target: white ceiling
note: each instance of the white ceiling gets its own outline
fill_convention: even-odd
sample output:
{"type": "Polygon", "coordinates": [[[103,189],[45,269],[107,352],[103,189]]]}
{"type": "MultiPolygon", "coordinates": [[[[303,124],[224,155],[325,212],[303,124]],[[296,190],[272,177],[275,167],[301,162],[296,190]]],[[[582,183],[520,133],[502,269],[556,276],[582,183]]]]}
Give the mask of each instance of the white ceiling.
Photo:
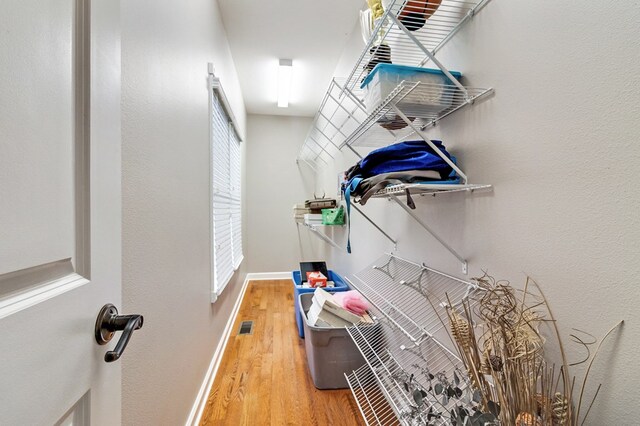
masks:
{"type": "Polygon", "coordinates": [[[364,0],[218,0],[248,113],[305,116],[313,116],[317,110],[344,47],[358,19],[358,11],[365,6],[364,0]],[[277,108],[277,70],[279,58],[293,59],[293,77],[289,108],[277,108]]]}

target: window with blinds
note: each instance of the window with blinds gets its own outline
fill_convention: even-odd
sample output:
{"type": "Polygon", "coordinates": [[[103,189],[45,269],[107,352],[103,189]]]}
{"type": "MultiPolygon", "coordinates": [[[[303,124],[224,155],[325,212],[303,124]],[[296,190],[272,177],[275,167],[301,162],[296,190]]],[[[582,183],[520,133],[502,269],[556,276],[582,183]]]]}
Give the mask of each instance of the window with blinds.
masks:
{"type": "Polygon", "coordinates": [[[241,206],[241,160],[240,141],[225,104],[221,98],[219,90],[211,90],[211,153],[212,175],[212,232],[213,300],[220,295],[230,280],[234,272],[243,260],[242,240],[241,206]]]}

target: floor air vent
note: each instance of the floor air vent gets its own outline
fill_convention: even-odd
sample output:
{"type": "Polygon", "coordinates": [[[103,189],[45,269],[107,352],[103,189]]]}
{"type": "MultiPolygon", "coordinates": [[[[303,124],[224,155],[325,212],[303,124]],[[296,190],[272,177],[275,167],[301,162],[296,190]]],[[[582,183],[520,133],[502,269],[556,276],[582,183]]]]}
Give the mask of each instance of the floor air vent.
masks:
{"type": "Polygon", "coordinates": [[[253,321],[243,321],[240,326],[239,330],[238,335],[248,335],[252,334],[253,328],[253,321]]]}

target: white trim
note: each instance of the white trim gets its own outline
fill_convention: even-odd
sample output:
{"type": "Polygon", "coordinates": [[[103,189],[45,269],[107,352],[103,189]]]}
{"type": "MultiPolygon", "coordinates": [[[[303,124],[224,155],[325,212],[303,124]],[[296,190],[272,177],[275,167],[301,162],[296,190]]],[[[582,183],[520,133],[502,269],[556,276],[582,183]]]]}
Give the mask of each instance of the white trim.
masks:
{"type": "Polygon", "coordinates": [[[237,264],[234,265],[234,271],[237,271],[239,268],[241,264],[244,259],[244,256],[242,255],[237,263],[237,264]]]}
{"type": "Polygon", "coordinates": [[[219,78],[215,76],[213,64],[208,62],[209,85],[213,90],[218,93],[224,108],[228,116],[231,120],[232,124],[240,142],[244,141],[244,136],[241,132],[238,124],[230,104],[226,95],[223,89],[219,78]]]}
{"type": "Polygon", "coordinates": [[[251,273],[247,273],[247,280],[270,280],[287,279],[291,279],[293,273],[289,272],[273,272],[251,273]]]}
{"type": "MultiPolygon", "coordinates": [[[[202,384],[188,418],[185,424],[187,426],[198,426],[199,424],[218,369],[220,364],[232,330],[245,294],[250,278],[248,277],[252,274],[247,274],[238,298],[236,301],[231,314],[228,320],[222,337],[217,346],[202,384]]],[[[212,299],[218,296],[214,293],[212,293],[212,299]]]]}
{"type": "Polygon", "coordinates": [[[24,292],[8,299],[0,301],[0,319],[4,318],[10,315],[60,295],[88,283],[90,281],[74,272],[64,277],[52,281],[46,284],[24,292]]]}

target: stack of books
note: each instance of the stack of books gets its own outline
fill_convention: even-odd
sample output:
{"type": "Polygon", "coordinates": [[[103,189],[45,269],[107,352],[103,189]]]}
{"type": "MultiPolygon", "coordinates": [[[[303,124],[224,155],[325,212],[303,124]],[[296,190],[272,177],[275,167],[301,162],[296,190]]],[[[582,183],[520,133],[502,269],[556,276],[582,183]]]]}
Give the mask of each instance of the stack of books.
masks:
{"type": "Polygon", "coordinates": [[[295,222],[302,223],[304,222],[304,218],[305,214],[307,214],[312,213],[310,209],[306,208],[304,203],[300,204],[295,204],[293,207],[293,215],[295,222]]]}
{"type": "Polygon", "coordinates": [[[331,294],[321,288],[315,288],[313,299],[313,303],[307,314],[307,318],[310,325],[317,327],[340,327],[351,326],[355,324],[374,324],[372,319],[367,313],[361,316],[353,313],[345,309],[335,302],[331,294]]]}
{"type": "Polygon", "coordinates": [[[323,222],[322,218],[322,214],[314,214],[306,213],[308,214],[304,214],[304,223],[310,225],[322,225],[323,222]]]}

